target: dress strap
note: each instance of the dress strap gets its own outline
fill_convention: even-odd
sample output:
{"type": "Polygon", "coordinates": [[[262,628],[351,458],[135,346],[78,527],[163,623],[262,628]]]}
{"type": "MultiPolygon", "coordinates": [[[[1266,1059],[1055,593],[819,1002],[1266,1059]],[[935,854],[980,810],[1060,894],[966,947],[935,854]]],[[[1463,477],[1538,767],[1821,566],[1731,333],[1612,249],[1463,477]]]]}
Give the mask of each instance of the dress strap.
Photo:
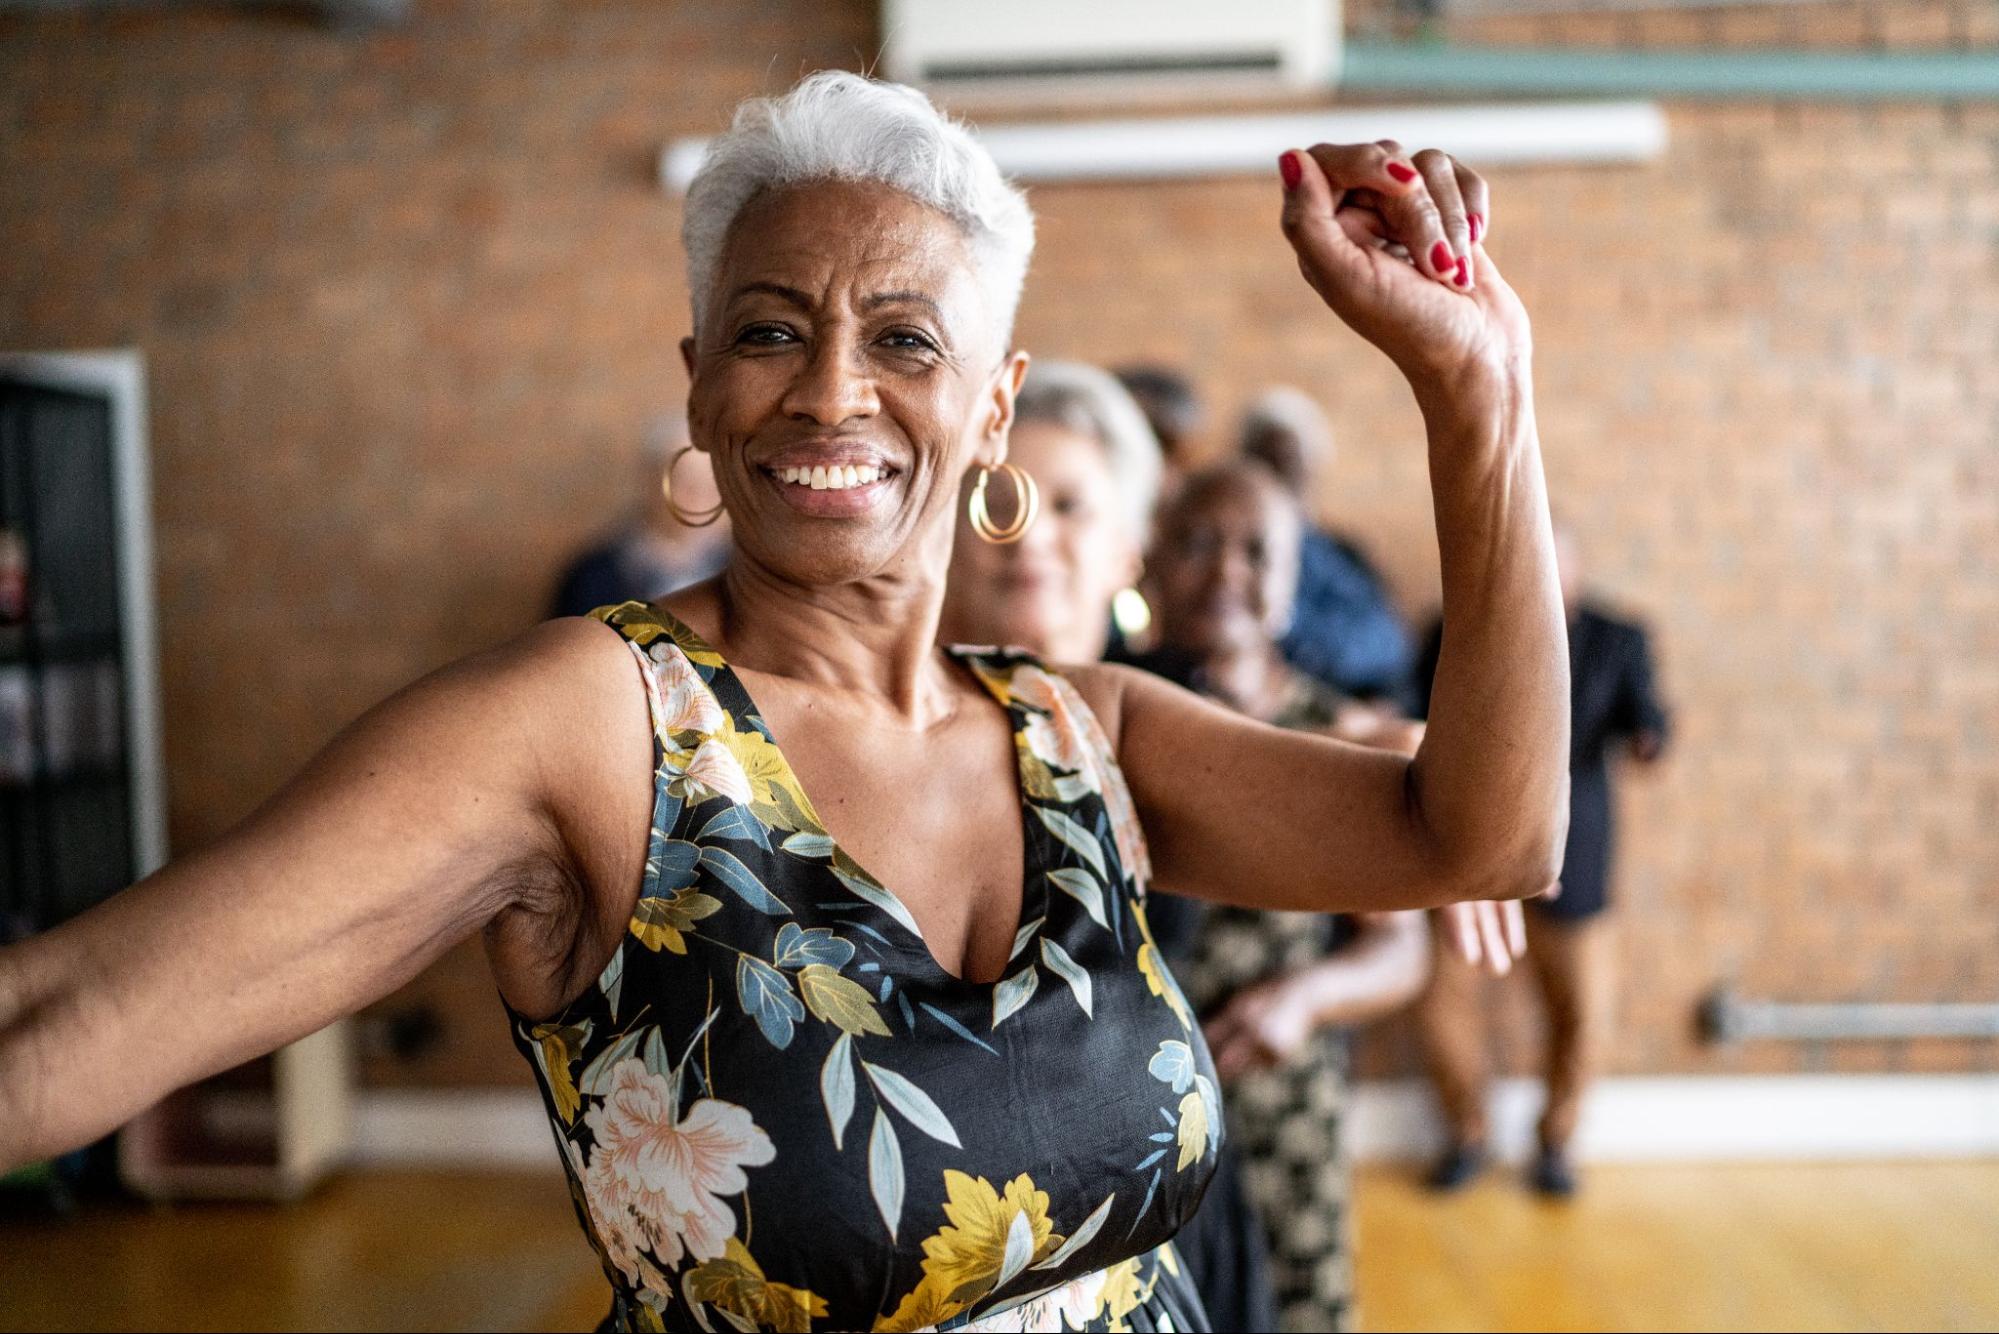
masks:
{"type": "Polygon", "coordinates": [[[1063,773],[1079,776],[1084,785],[1100,793],[1116,850],[1131,890],[1142,897],[1152,877],[1149,853],[1132,798],[1107,735],[1095,713],[1068,679],[1025,650],[954,646],[946,650],[963,662],[994,697],[1014,715],[1018,743],[1058,775],[1051,780],[1056,790],[1036,795],[1065,797],[1063,773]]]}

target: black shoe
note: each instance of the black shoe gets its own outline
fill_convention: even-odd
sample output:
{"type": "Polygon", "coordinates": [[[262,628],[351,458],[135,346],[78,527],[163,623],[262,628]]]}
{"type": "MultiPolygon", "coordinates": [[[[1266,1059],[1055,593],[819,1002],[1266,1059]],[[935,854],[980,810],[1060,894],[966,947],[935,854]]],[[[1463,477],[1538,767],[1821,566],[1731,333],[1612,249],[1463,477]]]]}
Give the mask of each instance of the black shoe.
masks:
{"type": "Polygon", "coordinates": [[[1578,1181],[1565,1149],[1543,1146],[1537,1155],[1529,1174],[1529,1183],[1534,1192],[1553,1199],[1570,1199],[1578,1190],[1578,1181]]]}
{"type": "Polygon", "coordinates": [[[1483,1146],[1453,1143],[1433,1166],[1425,1179],[1426,1188],[1439,1193],[1455,1192],[1467,1186],[1483,1172],[1488,1162],[1483,1146]]]}

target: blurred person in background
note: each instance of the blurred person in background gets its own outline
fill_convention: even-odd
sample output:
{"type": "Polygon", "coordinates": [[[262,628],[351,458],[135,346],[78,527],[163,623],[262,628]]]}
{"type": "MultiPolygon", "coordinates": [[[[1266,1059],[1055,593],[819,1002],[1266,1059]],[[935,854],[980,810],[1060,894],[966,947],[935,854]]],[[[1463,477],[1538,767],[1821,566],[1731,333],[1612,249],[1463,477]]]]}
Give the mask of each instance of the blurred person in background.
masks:
{"type": "MultiPolygon", "coordinates": [[[[1569,634],[1572,703],[1570,817],[1558,894],[1534,901],[1527,956],[1531,976],[1547,1017],[1546,1100],[1528,1182],[1540,1193],[1560,1199],[1573,1195],[1578,1183],[1569,1149],[1585,1092],[1603,1046],[1615,1001],[1614,940],[1605,921],[1614,846],[1612,775],[1619,757],[1648,766],[1664,753],[1669,717],[1657,693],[1648,636],[1640,624],[1614,615],[1583,588],[1583,563],[1572,528],[1556,522],[1556,552],[1569,634]]],[[[1488,1061],[1481,978],[1445,952],[1438,953],[1431,985],[1418,1006],[1419,1032],[1451,1139],[1427,1180],[1433,1189],[1450,1192],[1473,1181],[1486,1166],[1488,1061]]],[[[1441,652],[1444,628],[1440,620],[1431,630],[1416,674],[1423,704],[1441,652]]]]}
{"type": "MultiPolygon", "coordinates": [[[[1198,1244],[1236,1246],[1239,1268],[1212,1277],[1202,1291],[1219,1328],[1231,1308],[1241,1313],[1238,1328],[1308,1331],[1352,1328],[1353,1307],[1348,1208],[1351,1178],[1340,1131],[1347,1101],[1347,1030],[1411,1003],[1429,975],[1431,950],[1422,913],[1313,914],[1197,905],[1190,938],[1171,957],[1214,1053],[1243,1182],[1238,1199],[1212,1191],[1191,1228],[1198,1244]]],[[[1275,727],[1328,733],[1364,744],[1413,753],[1422,736],[1420,726],[1388,719],[1288,664],[1277,647],[1290,619],[1305,518],[1289,487],[1259,462],[1238,458],[1192,474],[1162,514],[1152,558],[1161,646],[1136,662],[1275,727]]],[[[1203,1268],[1198,1250],[1188,1245],[1196,1274],[1203,1268]]]]}
{"type": "Polygon", "coordinates": [[[954,545],[940,630],[942,643],[1025,646],[1052,663],[1085,663],[1103,660],[1113,628],[1114,604],[1138,582],[1163,470],[1161,447],[1139,406],[1114,376],[1098,368],[1074,362],[1035,362],[1016,399],[1009,457],[1038,481],[1041,503],[1038,518],[1018,540],[1003,544],[980,541],[965,518],[954,545]]]}
{"type": "MultiPolygon", "coordinates": [[[[1356,545],[1307,520],[1301,540],[1295,602],[1281,645],[1290,663],[1351,697],[1397,699],[1404,692],[1413,657],[1412,636],[1374,567],[1356,545]]],[[[1280,385],[1264,392],[1247,408],[1238,433],[1240,454],[1266,465],[1304,507],[1311,508],[1336,452],[1332,429],[1317,401],[1299,389],[1280,385]]]]}
{"type": "Polygon", "coordinates": [[[1162,497],[1170,498],[1181,475],[1191,466],[1191,446],[1206,427],[1206,409],[1191,380],[1181,372],[1156,364],[1133,364],[1116,370],[1114,374],[1141,409],[1157,440],[1163,457],[1165,473],[1160,490],[1162,497]]]}
{"type": "Polygon", "coordinates": [[[663,416],[646,435],[640,463],[636,505],[603,541],[576,558],[562,575],[549,612],[554,616],[581,616],[600,606],[663,596],[718,573],[728,557],[729,533],[707,453],[692,448],[684,413],[663,416]]]}

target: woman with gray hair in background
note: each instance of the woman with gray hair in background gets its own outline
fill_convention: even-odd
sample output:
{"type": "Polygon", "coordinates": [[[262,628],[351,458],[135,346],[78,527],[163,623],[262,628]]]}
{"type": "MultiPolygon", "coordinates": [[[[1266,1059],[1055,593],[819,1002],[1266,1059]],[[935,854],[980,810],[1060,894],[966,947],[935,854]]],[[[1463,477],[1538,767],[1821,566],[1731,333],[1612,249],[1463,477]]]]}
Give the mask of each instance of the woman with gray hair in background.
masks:
{"type": "Polygon", "coordinates": [[[1076,362],[1037,362],[1017,395],[1008,459],[1036,480],[1040,515],[1017,540],[1005,544],[981,541],[969,521],[962,523],[953,551],[941,626],[943,642],[1024,646],[1052,663],[1091,663],[1103,659],[1120,595],[1127,604],[1136,592],[1162,474],[1162,452],[1150,426],[1127,390],[1109,372],[1076,362]]]}
{"type": "MultiPolygon", "coordinates": [[[[1269,728],[1129,669],[1088,665],[1053,673],[1022,654],[942,651],[935,641],[963,476],[1004,472],[1015,396],[1028,366],[1011,327],[1032,244],[1032,215],[981,147],[913,90],[822,72],[781,98],[748,102],[714,146],[686,201],[691,438],[712,459],[734,546],[724,574],[655,605],[628,603],[545,626],[426,678],[367,714],[238,829],[53,932],[0,951],[0,1169],[101,1135],[173,1088],[307,1033],[388,993],[458,940],[482,932],[518,1047],[533,1066],[577,1209],[614,1292],[614,1325],[651,1329],[1205,1328],[1169,1241],[1202,1196],[1221,1131],[1213,1068],[1184,999],[1147,935],[1149,885],[1264,907],[1371,910],[1505,899],[1538,893],[1557,853],[1566,746],[1566,662],[1531,403],[1527,317],[1469,229],[1490,213],[1483,181],[1444,155],[1385,144],[1316,147],[1282,156],[1283,227],[1307,279],[1340,317],[1397,361],[1426,416],[1449,622],[1425,745],[1414,760],[1269,728]]],[[[1032,515],[975,486],[972,513],[981,541],[1015,539],[1032,515]]]]}

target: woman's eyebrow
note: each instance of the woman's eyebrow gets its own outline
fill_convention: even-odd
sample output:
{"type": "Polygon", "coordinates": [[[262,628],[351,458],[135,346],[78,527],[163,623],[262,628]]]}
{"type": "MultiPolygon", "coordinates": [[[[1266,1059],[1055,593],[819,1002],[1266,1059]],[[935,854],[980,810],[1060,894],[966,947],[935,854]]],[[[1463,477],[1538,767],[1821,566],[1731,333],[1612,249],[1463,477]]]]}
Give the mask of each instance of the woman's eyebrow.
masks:
{"type": "Polygon", "coordinates": [[[767,281],[753,281],[741,285],[730,294],[730,302],[751,294],[766,294],[774,296],[801,309],[811,309],[811,300],[806,293],[798,289],[767,281]]]}
{"type": "Polygon", "coordinates": [[[935,319],[942,321],[941,309],[934,300],[920,292],[905,290],[900,290],[872,294],[864,298],[861,303],[863,309],[874,309],[885,305],[910,304],[922,307],[935,319]]]}

